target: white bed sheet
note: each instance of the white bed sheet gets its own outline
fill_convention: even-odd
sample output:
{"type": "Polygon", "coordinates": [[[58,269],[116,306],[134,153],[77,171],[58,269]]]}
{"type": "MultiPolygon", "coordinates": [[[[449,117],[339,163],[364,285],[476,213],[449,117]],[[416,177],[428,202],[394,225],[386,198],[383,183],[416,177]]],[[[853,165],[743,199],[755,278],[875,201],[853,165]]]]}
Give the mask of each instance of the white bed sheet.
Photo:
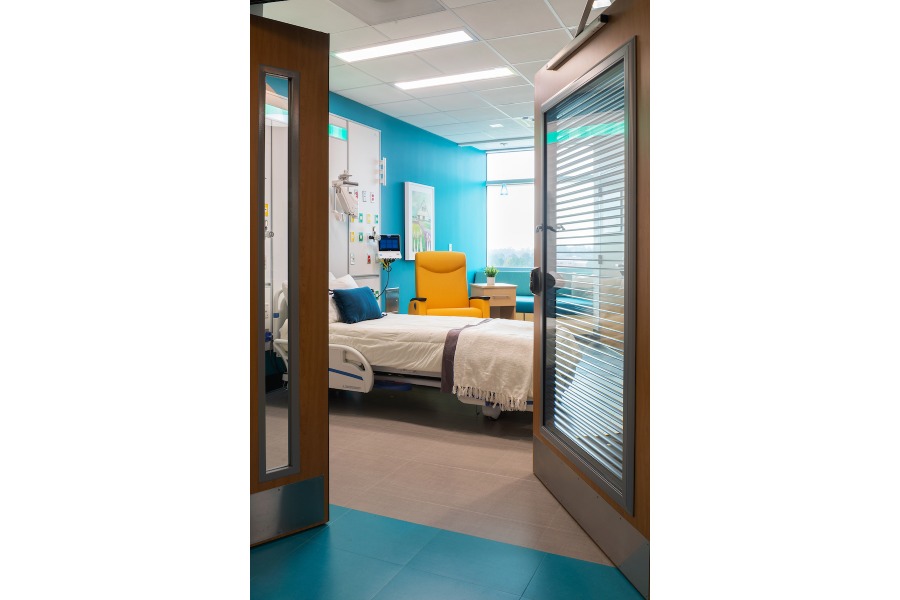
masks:
{"type": "Polygon", "coordinates": [[[444,343],[449,330],[484,321],[480,317],[425,316],[390,313],[383,318],[350,324],[340,322],[329,324],[329,343],[349,346],[361,352],[376,370],[400,370],[440,377],[444,343]]]}

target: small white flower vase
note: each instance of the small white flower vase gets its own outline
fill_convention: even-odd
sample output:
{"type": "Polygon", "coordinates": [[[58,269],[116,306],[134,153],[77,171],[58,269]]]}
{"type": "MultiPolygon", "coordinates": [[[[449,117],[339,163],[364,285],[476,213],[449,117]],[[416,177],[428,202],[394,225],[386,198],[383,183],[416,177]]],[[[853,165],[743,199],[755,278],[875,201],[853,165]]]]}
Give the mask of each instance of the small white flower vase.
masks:
{"type": "Polygon", "coordinates": [[[490,286],[496,285],[495,284],[495,278],[496,277],[486,276],[487,285],[490,286]]]}

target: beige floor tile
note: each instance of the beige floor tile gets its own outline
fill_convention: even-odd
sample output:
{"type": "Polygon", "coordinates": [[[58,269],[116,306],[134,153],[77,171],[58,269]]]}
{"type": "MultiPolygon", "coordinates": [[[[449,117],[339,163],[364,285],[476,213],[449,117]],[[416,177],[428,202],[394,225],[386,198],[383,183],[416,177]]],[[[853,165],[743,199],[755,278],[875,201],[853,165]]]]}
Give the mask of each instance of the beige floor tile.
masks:
{"type": "Polygon", "coordinates": [[[560,505],[559,509],[553,517],[550,523],[551,528],[565,531],[582,533],[583,531],[579,524],[574,520],[564,508],[560,505]]]}
{"type": "Polygon", "coordinates": [[[405,395],[378,391],[365,395],[341,393],[330,398],[331,469],[330,502],[341,506],[434,527],[609,565],[609,560],[533,474],[531,413],[505,413],[496,421],[477,415],[474,407],[461,404],[455,397],[424,388],[405,395]]]}
{"type": "Polygon", "coordinates": [[[364,493],[386,477],[405,465],[406,461],[397,461],[388,457],[367,454],[345,449],[332,450],[329,459],[329,486],[330,502],[344,506],[356,496],[364,493]]]}
{"type": "Polygon", "coordinates": [[[534,548],[547,552],[607,565],[613,566],[612,562],[594,542],[581,529],[577,532],[558,530],[560,529],[543,529],[543,534],[534,548]]]}

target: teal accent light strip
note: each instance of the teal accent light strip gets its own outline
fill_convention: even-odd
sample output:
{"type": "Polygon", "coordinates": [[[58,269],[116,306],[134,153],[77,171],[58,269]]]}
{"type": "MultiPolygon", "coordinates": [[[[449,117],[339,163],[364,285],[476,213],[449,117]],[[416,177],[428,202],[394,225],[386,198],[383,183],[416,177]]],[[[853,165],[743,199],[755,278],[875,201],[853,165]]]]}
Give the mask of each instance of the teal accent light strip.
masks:
{"type": "Polygon", "coordinates": [[[265,106],[265,115],[270,116],[274,115],[277,116],[283,116],[287,117],[289,111],[267,104],[265,106]]]}
{"type": "Polygon", "coordinates": [[[624,122],[612,122],[560,130],[547,133],[547,144],[566,141],[575,138],[583,138],[604,135],[624,135],[625,131],[625,126],[624,122]]]}
{"type": "Polygon", "coordinates": [[[347,129],[329,123],[328,128],[328,136],[336,138],[342,140],[347,140],[347,129]]]}

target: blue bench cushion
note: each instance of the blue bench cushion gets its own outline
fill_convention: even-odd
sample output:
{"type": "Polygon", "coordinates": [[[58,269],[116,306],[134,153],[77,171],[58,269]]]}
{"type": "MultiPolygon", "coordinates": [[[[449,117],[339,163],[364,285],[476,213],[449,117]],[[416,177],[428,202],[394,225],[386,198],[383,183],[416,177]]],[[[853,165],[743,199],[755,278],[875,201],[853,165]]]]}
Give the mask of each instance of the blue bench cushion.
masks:
{"type": "MultiPolygon", "coordinates": [[[[523,313],[534,313],[534,297],[530,291],[530,270],[510,271],[501,270],[496,277],[496,283],[516,284],[516,312],[523,313]]],[[[483,271],[476,271],[473,278],[473,283],[486,283],[486,277],[483,271]]]]}
{"type": "Polygon", "coordinates": [[[534,295],[525,296],[521,296],[517,295],[516,300],[516,312],[523,313],[534,313],[534,295]]]}

